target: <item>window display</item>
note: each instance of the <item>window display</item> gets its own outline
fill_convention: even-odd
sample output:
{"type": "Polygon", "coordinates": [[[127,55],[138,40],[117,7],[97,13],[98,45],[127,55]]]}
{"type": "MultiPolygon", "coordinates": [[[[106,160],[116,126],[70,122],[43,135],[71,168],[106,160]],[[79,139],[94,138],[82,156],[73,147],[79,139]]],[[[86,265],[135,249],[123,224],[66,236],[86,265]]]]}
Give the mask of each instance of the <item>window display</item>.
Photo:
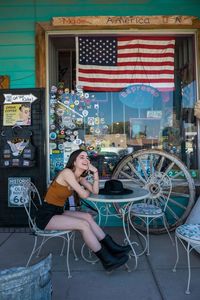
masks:
{"type": "MultiPolygon", "coordinates": [[[[76,64],[74,58],[75,48],[71,60],[68,54],[63,66],[67,71],[68,76],[59,76],[63,81],[51,86],[49,101],[49,139],[50,181],[65,165],[71,152],[80,147],[87,150],[94,166],[98,167],[101,179],[106,179],[111,177],[113,170],[119,161],[126,155],[141,149],[150,148],[156,148],[165,150],[178,156],[192,171],[193,176],[196,176],[197,164],[197,145],[196,120],[194,116],[194,107],[196,100],[196,82],[194,68],[195,64],[193,52],[194,48],[194,35],[172,37],[168,55],[171,71],[164,68],[160,71],[151,69],[152,62],[147,64],[148,74],[143,65],[145,61],[146,53],[141,59],[141,52],[139,56],[136,51],[129,57],[128,62],[133,61],[142,65],[143,71],[139,81],[135,80],[138,76],[138,68],[134,67],[131,71],[133,75],[131,81],[129,73],[129,85],[121,86],[114,90],[110,85],[105,83],[105,75],[100,85],[99,81],[104,63],[99,68],[96,60],[81,59],[80,52],[76,53],[76,64]],[[83,73],[89,78],[90,86],[83,83],[83,73]],[[94,77],[98,78],[96,87],[94,77]],[[161,82],[156,86],[155,80],[161,82]],[[67,61],[70,62],[67,68],[67,61]],[[148,82],[143,79],[148,78],[148,82]],[[88,77],[88,69],[90,74],[88,77]]],[[[77,40],[80,44],[81,55],[87,56],[84,44],[89,37],[74,38],[74,48],[77,40]]],[[[121,69],[120,82],[126,77],[127,62],[121,69]]],[[[99,54],[101,49],[100,37],[94,37],[92,45],[99,46],[99,54]]],[[[112,72],[117,72],[118,65],[113,61],[112,66],[112,72]]],[[[63,49],[59,61],[61,67],[64,55],[63,49]]],[[[117,77],[113,75],[108,77],[108,82],[117,77]]],[[[105,47],[110,39],[105,36],[105,47]]],[[[151,59],[156,55],[151,49],[151,59]]],[[[72,36],[69,40],[71,45],[72,36]]],[[[156,63],[157,58],[152,61],[156,63]]],[[[148,49],[142,52],[147,53],[148,49]]],[[[141,49],[145,48],[136,46],[141,49]]]]}

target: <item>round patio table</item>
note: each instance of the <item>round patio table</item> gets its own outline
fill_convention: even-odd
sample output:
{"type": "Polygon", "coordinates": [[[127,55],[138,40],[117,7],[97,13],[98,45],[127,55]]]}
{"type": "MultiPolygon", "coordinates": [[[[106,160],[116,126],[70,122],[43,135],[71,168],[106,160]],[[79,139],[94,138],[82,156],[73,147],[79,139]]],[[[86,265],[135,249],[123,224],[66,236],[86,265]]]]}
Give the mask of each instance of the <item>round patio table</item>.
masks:
{"type": "Polygon", "coordinates": [[[107,217],[112,216],[121,217],[122,219],[123,229],[125,236],[125,240],[127,241],[131,248],[135,259],[135,270],[137,267],[137,262],[138,256],[139,256],[145,252],[145,250],[141,253],[137,255],[133,245],[136,242],[131,242],[130,239],[130,235],[128,232],[129,226],[126,226],[126,216],[128,219],[129,223],[133,229],[143,237],[145,241],[145,245],[147,242],[146,238],[141,232],[137,230],[133,223],[131,222],[130,213],[131,208],[132,204],[136,202],[144,199],[148,197],[150,193],[149,192],[149,191],[143,188],[139,187],[135,187],[131,189],[133,190],[133,192],[129,194],[119,195],[109,195],[97,194],[99,195],[92,194],[84,200],[88,200],[92,202],[96,209],[98,213],[99,219],[99,225],[101,222],[101,217],[103,216],[107,217]],[[116,212],[112,213],[109,208],[109,205],[115,203],[121,204],[120,205],[119,213],[116,212]],[[103,209],[98,207],[97,203],[104,203],[103,209]]]}

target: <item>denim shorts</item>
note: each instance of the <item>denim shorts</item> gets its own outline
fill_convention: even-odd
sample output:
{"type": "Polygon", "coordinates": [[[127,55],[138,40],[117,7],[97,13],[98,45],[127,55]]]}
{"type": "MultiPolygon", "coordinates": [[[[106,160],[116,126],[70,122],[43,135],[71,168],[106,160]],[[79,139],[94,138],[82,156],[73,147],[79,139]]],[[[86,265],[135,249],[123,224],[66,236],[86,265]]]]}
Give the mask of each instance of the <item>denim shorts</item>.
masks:
{"type": "Polygon", "coordinates": [[[40,206],[38,210],[36,213],[35,218],[35,222],[38,228],[42,230],[45,229],[46,226],[49,222],[51,218],[55,215],[59,215],[63,214],[64,210],[64,207],[57,206],[55,205],[49,204],[46,202],[44,202],[41,207],[40,206]]]}

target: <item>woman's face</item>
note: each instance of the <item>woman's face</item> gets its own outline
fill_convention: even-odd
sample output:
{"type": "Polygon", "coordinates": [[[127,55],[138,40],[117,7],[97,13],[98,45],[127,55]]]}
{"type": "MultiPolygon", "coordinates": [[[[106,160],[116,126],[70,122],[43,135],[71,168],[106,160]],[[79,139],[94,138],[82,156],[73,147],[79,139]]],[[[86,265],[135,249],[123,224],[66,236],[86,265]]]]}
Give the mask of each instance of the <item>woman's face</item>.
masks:
{"type": "Polygon", "coordinates": [[[90,161],[89,160],[87,153],[84,151],[80,153],[77,157],[74,163],[75,168],[77,168],[81,169],[85,171],[86,170],[88,170],[90,161]]]}

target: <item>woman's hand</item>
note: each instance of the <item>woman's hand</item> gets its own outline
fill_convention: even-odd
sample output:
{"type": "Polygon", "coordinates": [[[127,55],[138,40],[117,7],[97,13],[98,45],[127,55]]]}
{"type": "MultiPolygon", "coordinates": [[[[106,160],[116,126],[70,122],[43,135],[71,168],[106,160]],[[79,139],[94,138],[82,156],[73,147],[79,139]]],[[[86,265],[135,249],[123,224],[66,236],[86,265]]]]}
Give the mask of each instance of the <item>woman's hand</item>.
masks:
{"type": "Polygon", "coordinates": [[[97,168],[95,167],[90,163],[89,162],[88,171],[92,171],[90,172],[94,173],[98,172],[97,168]]]}

